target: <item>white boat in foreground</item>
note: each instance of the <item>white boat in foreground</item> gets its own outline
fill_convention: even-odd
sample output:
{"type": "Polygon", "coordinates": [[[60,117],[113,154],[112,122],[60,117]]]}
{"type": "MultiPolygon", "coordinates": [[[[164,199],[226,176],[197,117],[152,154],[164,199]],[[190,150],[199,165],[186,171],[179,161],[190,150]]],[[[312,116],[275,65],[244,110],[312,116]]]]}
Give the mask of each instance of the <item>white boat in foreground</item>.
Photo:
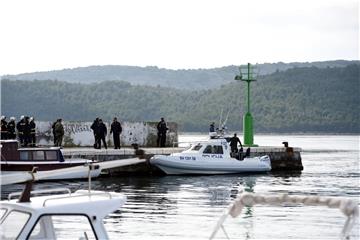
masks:
{"type": "MultiPolygon", "coordinates": [[[[32,185],[35,180],[49,177],[43,173],[37,176],[35,172],[19,174],[17,178],[18,182],[27,181],[23,192],[13,193],[9,194],[8,199],[0,201],[0,239],[108,239],[107,231],[104,226],[103,219],[109,214],[117,210],[125,204],[126,200],[126,196],[120,193],[91,190],[91,176],[90,172],[93,166],[88,166],[89,188],[86,190],[79,190],[73,193],[68,188],[56,188],[33,191],[31,191],[32,185]],[[36,194],[41,196],[30,197],[36,194]]],[[[69,169],[61,169],[47,172],[45,174],[59,174],[69,169]]]]}
{"type": "Polygon", "coordinates": [[[0,228],[0,239],[109,239],[103,224],[104,217],[120,208],[126,201],[126,196],[120,193],[110,192],[79,190],[73,193],[68,189],[48,189],[50,190],[34,191],[30,193],[35,194],[48,194],[45,196],[32,197],[31,200],[23,202],[16,199],[10,199],[21,194],[9,194],[9,200],[4,200],[0,202],[1,207],[0,214],[1,221],[0,228]],[[65,191],[68,193],[62,194],[48,195],[51,193],[65,191]]]}
{"type": "Polygon", "coordinates": [[[265,155],[260,157],[242,157],[241,154],[232,155],[230,151],[230,147],[225,138],[218,138],[203,142],[197,142],[188,149],[179,153],[175,153],[168,155],[155,155],[150,160],[151,164],[159,168],[167,174],[171,175],[188,174],[230,174],[246,172],[266,172],[271,170],[271,162],[269,156],[265,155]]]}

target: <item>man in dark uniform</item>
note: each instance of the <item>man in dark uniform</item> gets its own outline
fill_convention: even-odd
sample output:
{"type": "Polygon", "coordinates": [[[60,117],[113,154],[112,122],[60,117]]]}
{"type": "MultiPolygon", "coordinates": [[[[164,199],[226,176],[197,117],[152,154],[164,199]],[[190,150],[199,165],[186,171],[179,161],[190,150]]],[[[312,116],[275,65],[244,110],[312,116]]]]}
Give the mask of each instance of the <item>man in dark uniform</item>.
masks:
{"type": "Polygon", "coordinates": [[[30,125],[29,118],[27,115],[24,119],[23,130],[24,143],[24,147],[27,147],[31,141],[30,134],[31,134],[31,130],[30,125]]]}
{"type": "Polygon", "coordinates": [[[6,118],[5,116],[1,116],[1,131],[0,129],[1,134],[0,136],[2,140],[4,140],[8,139],[8,128],[7,130],[8,126],[7,125],[6,118]]]}
{"type": "Polygon", "coordinates": [[[100,140],[98,135],[99,129],[99,118],[96,118],[90,128],[93,130],[94,140],[94,147],[95,149],[99,148],[98,144],[100,140]]]}
{"type": "Polygon", "coordinates": [[[20,118],[20,120],[17,124],[16,127],[18,132],[18,136],[20,143],[21,146],[24,146],[24,133],[25,121],[23,114],[20,118]]]}
{"type": "Polygon", "coordinates": [[[106,140],[105,138],[107,134],[107,130],[106,126],[103,122],[102,119],[99,119],[96,135],[97,137],[97,143],[98,149],[101,149],[101,140],[103,143],[106,150],[107,148],[106,140]]]}
{"type": "Polygon", "coordinates": [[[34,121],[34,118],[32,117],[31,116],[29,124],[30,128],[30,146],[35,147],[36,145],[36,125],[34,121]]]}
{"type": "Polygon", "coordinates": [[[166,139],[166,133],[168,129],[165,121],[164,118],[161,118],[161,121],[159,122],[157,126],[158,134],[157,145],[161,147],[165,147],[166,139]]]}
{"type": "Polygon", "coordinates": [[[238,152],[237,143],[239,143],[241,147],[241,149],[243,148],[242,144],[239,138],[238,138],[236,133],[234,133],[234,136],[230,139],[230,143],[231,151],[232,153],[236,153],[238,152]]]}
{"type": "Polygon", "coordinates": [[[52,127],[52,131],[54,139],[54,146],[57,146],[57,141],[58,141],[55,131],[55,127],[56,123],[60,120],[58,118],[54,123],[53,121],[52,127]]]}
{"type": "Polygon", "coordinates": [[[120,135],[122,131],[122,128],[120,122],[118,122],[116,116],[113,120],[113,124],[112,122],[111,127],[110,134],[114,133],[113,134],[114,148],[115,149],[120,149],[120,135]]]}
{"type": "Polygon", "coordinates": [[[64,134],[64,127],[62,123],[62,119],[58,119],[54,127],[55,137],[56,140],[55,145],[56,146],[61,148],[62,147],[62,143],[64,134]]]}
{"type": "Polygon", "coordinates": [[[16,139],[16,128],[15,117],[11,117],[9,122],[7,126],[8,132],[8,139],[16,139]]]}

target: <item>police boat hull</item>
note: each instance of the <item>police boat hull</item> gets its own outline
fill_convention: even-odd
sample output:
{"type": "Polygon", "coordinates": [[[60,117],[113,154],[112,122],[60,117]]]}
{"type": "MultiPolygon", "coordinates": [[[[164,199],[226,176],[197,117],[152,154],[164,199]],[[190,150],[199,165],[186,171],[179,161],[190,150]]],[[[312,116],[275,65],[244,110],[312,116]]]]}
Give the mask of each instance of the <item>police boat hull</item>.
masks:
{"type": "Polygon", "coordinates": [[[207,157],[183,156],[174,154],[169,156],[159,155],[155,155],[149,162],[159,168],[164,172],[169,175],[194,174],[200,174],[204,175],[209,174],[229,174],[251,172],[266,172],[271,170],[270,158],[267,156],[256,157],[250,158],[246,158],[240,161],[234,158],[224,159],[219,156],[207,157]]]}
{"type": "Polygon", "coordinates": [[[190,148],[180,153],[175,153],[168,156],[162,155],[155,155],[150,159],[150,163],[160,169],[167,174],[172,174],[176,175],[183,174],[229,174],[249,172],[266,172],[271,170],[271,162],[269,156],[254,157],[250,157],[250,149],[248,149],[247,154],[230,152],[230,147],[227,140],[224,138],[220,138],[216,139],[211,139],[207,141],[193,143],[190,148]]]}

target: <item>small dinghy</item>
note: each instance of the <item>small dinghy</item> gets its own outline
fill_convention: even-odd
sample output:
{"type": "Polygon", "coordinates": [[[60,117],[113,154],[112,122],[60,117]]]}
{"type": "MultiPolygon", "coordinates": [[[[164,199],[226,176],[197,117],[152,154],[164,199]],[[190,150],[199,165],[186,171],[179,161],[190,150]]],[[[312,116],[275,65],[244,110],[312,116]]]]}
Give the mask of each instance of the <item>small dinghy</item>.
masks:
{"type": "Polygon", "coordinates": [[[179,153],[174,153],[167,156],[165,155],[155,155],[150,160],[151,164],[159,168],[167,174],[171,175],[190,174],[230,174],[248,172],[266,172],[271,170],[271,164],[269,156],[266,155],[258,157],[249,157],[248,154],[244,154],[241,152],[235,154],[230,152],[230,146],[225,138],[217,138],[202,142],[197,142],[188,149],[179,153]]]}

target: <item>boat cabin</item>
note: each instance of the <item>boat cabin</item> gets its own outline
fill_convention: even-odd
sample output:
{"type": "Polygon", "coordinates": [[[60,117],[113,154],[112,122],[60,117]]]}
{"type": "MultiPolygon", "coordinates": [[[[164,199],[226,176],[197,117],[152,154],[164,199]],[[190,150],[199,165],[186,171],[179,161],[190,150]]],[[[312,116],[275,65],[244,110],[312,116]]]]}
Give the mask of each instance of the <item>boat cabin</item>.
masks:
{"type": "Polygon", "coordinates": [[[236,153],[231,152],[231,150],[227,139],[223,138],[224,139],[212,139],[208,141],[200,142],[198,142],[190,146],[191,147],[183,152],[183,153],[196,154],[200,154],[203,156],[211,156],[215,157],[216,155],[221,156],[234,158],[238,160],[243,160],[244,157],[249,156],[250,150],[249,148],[245,154],[241,151],[240,151],[236,153]]]}
{"type": "Polygon", "coordinates": [[[17,199],[12,199],[13,197],[21,195],[21,193],[10,194],[8,200],[1,201],[0,208],[0,239],[85,239],[108,239],[108,237],[103,222],[104,217],[118,209],[126,202],[126,196],[120,193],[110,192],[79,190],[73,193],[68,189],[52,189],[46,190],[31,191],[31,194],[47,194],[43,196],[32,197],[30,201],[26,202],[21,202],[17,199]],[[65,191],[65,194],[58,194],[65,191]],[[56,193],[56,195],[50,195],[56,193]]]}
{"type": "Polygon", "coordinates": [[[64,162],[64,158],[61,152],[59,147],[43,148],[19,148],[19,143],[15,140],[0,140],[1,150],[1,161],[47,161],[64,162]]]}

